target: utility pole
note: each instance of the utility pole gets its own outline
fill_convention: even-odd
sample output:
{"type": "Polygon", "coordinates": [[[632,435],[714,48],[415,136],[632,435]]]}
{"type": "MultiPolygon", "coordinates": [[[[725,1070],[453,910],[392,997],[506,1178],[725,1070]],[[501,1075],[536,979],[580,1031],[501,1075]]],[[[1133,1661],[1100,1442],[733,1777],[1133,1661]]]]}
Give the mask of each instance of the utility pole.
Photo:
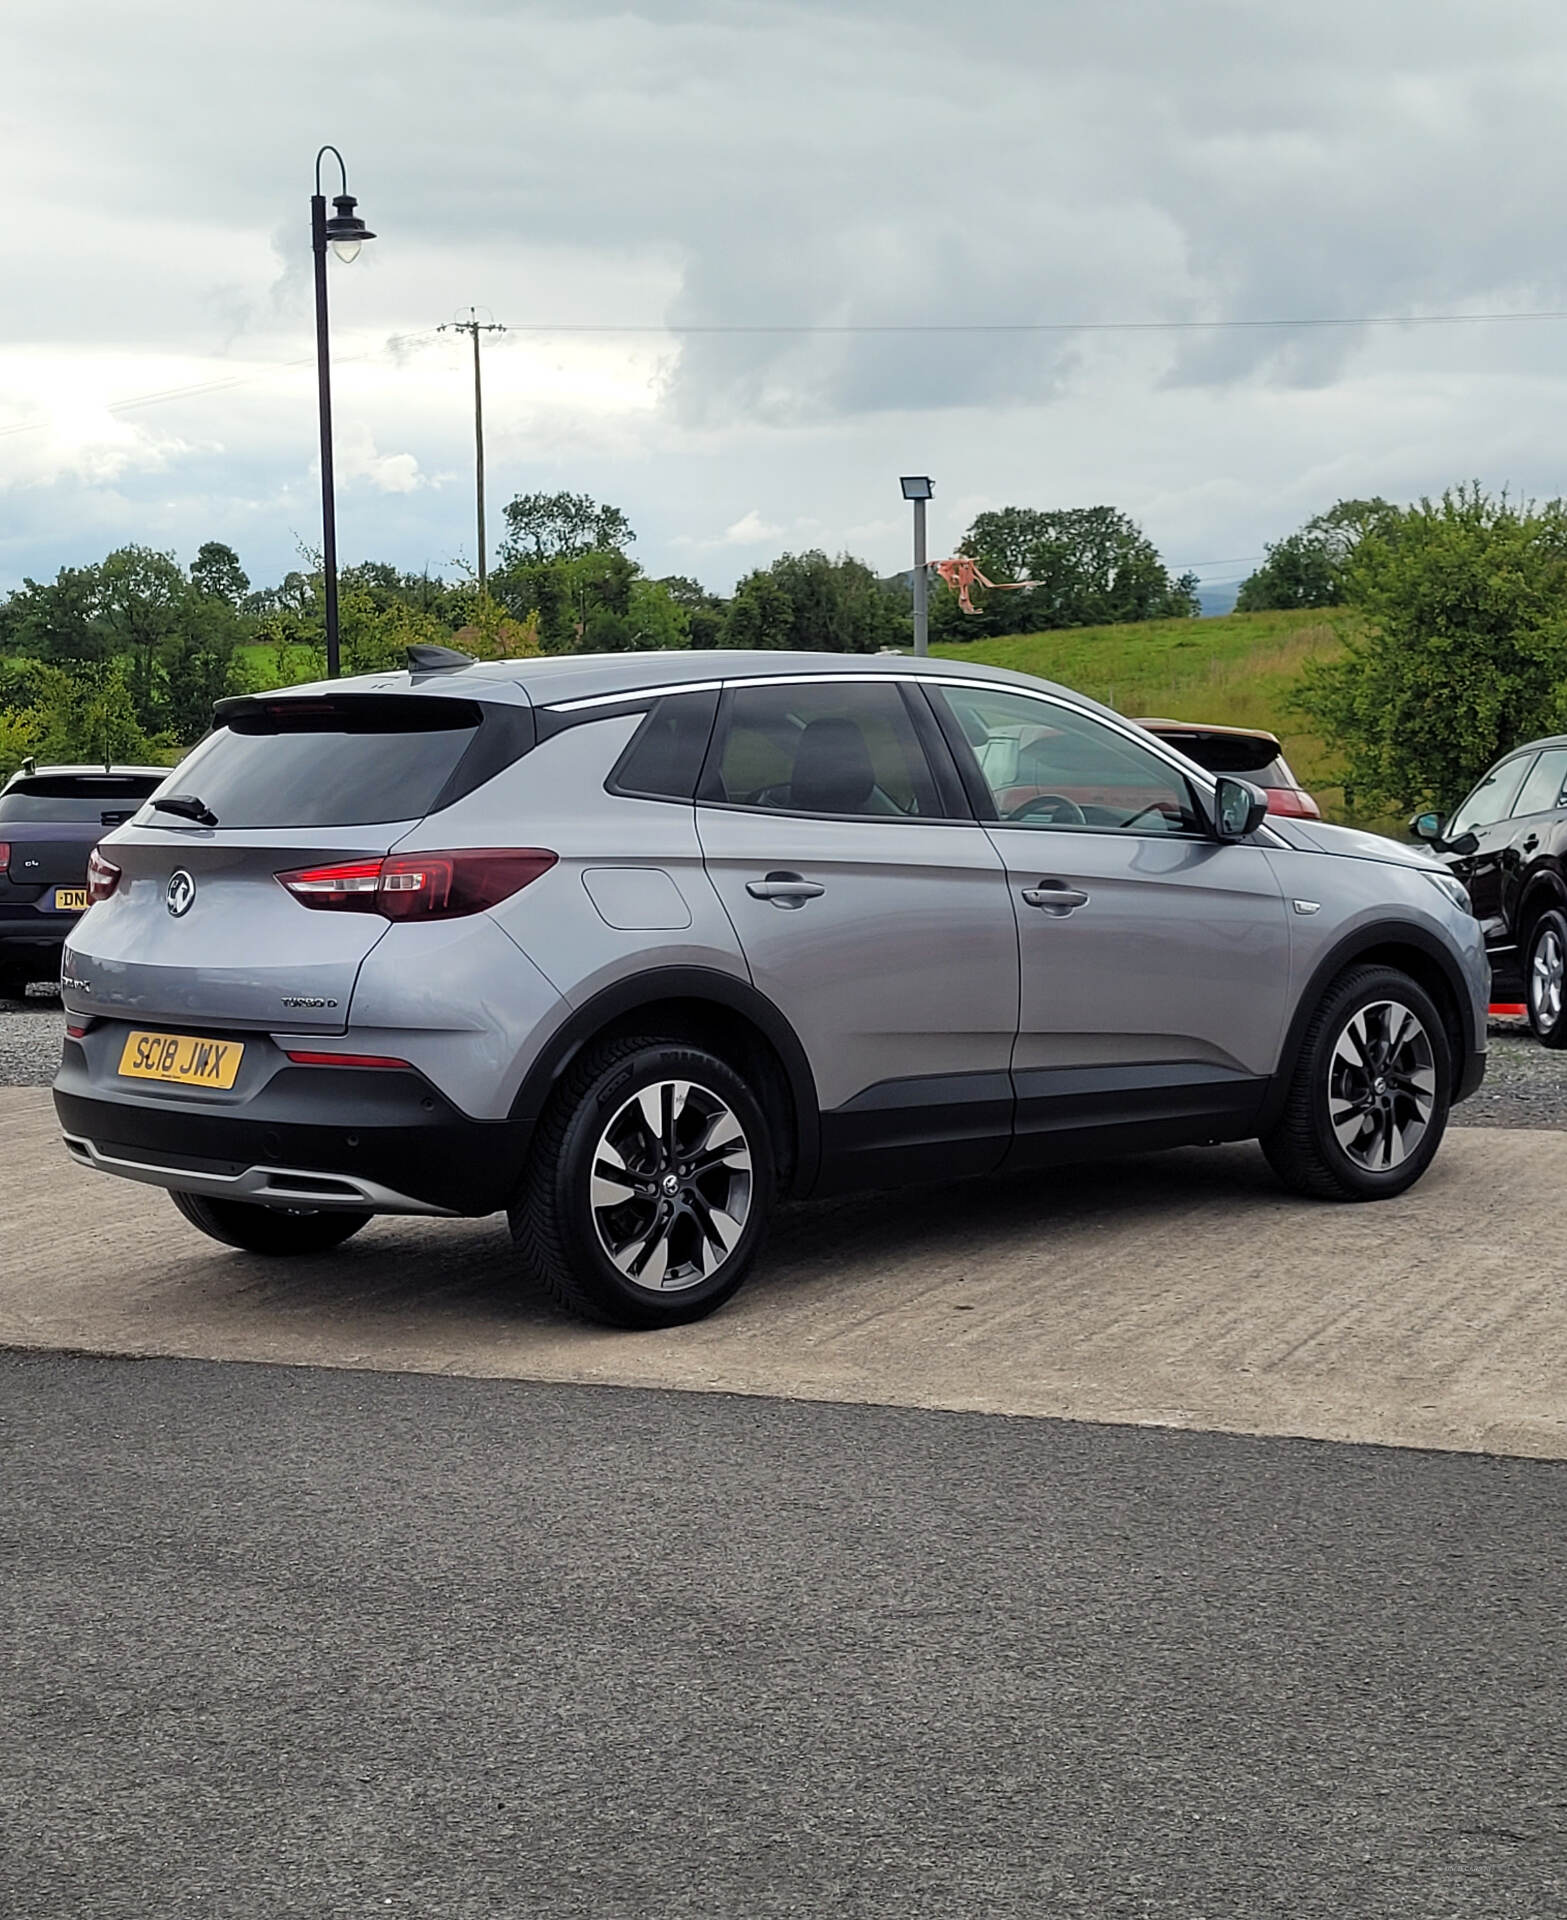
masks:
{"type": "Polygon", "coordinates": [[[507,330],[504,326],[496,323],[478,323],[476,308],[470,307],[468,320],[441,324],[440,331],[452,330],[468,333],[472,341],[474,383],[475,450],[478,584],[482,596],[486,593],[487,566],[486,557],[482,391],[480,336],[482,332],[507,330]]]}

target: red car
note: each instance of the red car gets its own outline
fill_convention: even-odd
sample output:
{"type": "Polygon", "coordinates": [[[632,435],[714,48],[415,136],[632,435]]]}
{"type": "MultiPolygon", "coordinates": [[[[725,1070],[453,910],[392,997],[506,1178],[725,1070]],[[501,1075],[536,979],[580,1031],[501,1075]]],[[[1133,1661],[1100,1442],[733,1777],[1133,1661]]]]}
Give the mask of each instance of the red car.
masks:
{"type": "Polygon", "coordinates": [[[1135,723],[1169,742],[1207,771],[1243,777],[1266,791],[1270,813],[1316,819],[1322,816],[1317,802],[1300,784],[1284,759],[1278,737],[1264,730],[1182,722],[1160,718],[1140,719],[1135,723]]]}

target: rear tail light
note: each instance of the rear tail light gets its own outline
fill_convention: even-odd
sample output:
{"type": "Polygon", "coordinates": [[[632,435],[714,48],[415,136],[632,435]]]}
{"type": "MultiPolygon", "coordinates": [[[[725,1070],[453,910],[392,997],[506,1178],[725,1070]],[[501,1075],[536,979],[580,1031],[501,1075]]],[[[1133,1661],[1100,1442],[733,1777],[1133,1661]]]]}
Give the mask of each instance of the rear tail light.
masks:
{"type": "Polygon", "coordinates": [[[558,861],[554,851],[535,849],[472,849],[401,855],[279,873],[278,880],[304,905],[315,910],[372,912],[390,920],[445,919],[486,911],[540,877],[558,861]]]}
{"type": "Polygon", "coordinates": [[[121,877],[121,869],[103,857],[98,849],[94,848],[89,856],[87,864],[87,889],[89,905],[105,900],[114,893],[121,877]]]}
{"type": "Polygon", "coordinates": [[[0,872],[8,868],[11,850],[10,842],[0,841],[0,872]]]}

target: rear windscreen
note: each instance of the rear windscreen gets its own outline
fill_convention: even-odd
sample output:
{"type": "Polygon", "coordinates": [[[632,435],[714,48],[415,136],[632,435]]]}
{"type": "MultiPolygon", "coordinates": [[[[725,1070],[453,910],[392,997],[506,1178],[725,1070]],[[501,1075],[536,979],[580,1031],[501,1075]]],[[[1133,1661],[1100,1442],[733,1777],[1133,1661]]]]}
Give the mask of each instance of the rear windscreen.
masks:
{"type": "Polygon", "coordinates": [[[193,795],[214,815],[220,828],[255,829],[366,825],[417,819],[459,798],[527,750],[532,738],[531,711],[461,700],[408,697],[334,696],[317,701],[241,700],[219,705],[220,727],[187,762],[169,789],[193,795]]]}
{"type": "Polygon", "coordinates": [[[103,825],[106,814],[118,819],[126,818],[162,783],[160,774],[141,776],[41,776],[16,785],[0,796],[0,822],[28,822],[103,825]]]}

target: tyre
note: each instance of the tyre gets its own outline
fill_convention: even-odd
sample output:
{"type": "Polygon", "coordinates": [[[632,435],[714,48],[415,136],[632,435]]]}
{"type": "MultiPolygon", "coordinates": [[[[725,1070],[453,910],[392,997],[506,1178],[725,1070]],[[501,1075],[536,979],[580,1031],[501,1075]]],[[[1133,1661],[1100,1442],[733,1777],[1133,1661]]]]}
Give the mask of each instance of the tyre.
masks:
{"type": "Polygon", "coordinates": [[[169,1193],[175,1208],[192,1224],[218,1242],[253,1253],[282,1257],[323,1253],[337,1247],[361,1229],[372,1216],[366,1211],[318,1211],[277,1209],[257,1204],[217,1199],[177,1191],[169,1193]]]}
{"type": "Polygon", "coordinates": [[[1414,1184],[1430,1164],[1444,1133],[1451,1099],[1452,1063],[1446,1030],[1431,997],[1411,978],[1391,967],[1363,966],[1349,969],[1329,989],[1308,1024],[1279,1121],[1260,1143],[1272,1167],[1285,1186],[1315,1197],[1345,1200],[1394,1198],[1414,1184]]]}
{"type": "Polygon", "coordinates": [[[689,1323],[712,1313],[737,1291],[755,1262],[764,1236],[774,1185],[772,1140],[760,1103],[745,1081],[724,1060],[696,1046],[654,1037],[622,1039],[592,1050],[569,1069],[541,1120],[521,1192],[509,1218],[515,1243],[532,1279],[558,1304],[583,1317],[627,1328],[654,1329],[689,1323]]]}
{"type": "Polygon", "coordinates": [[[1553,908],[1542,915],[1530,932],[1525,964],[1526,1006],[1531,1027],[1542,1045],[1550,1049],[1567,1049],[1567,916],[1553,908]]]}

